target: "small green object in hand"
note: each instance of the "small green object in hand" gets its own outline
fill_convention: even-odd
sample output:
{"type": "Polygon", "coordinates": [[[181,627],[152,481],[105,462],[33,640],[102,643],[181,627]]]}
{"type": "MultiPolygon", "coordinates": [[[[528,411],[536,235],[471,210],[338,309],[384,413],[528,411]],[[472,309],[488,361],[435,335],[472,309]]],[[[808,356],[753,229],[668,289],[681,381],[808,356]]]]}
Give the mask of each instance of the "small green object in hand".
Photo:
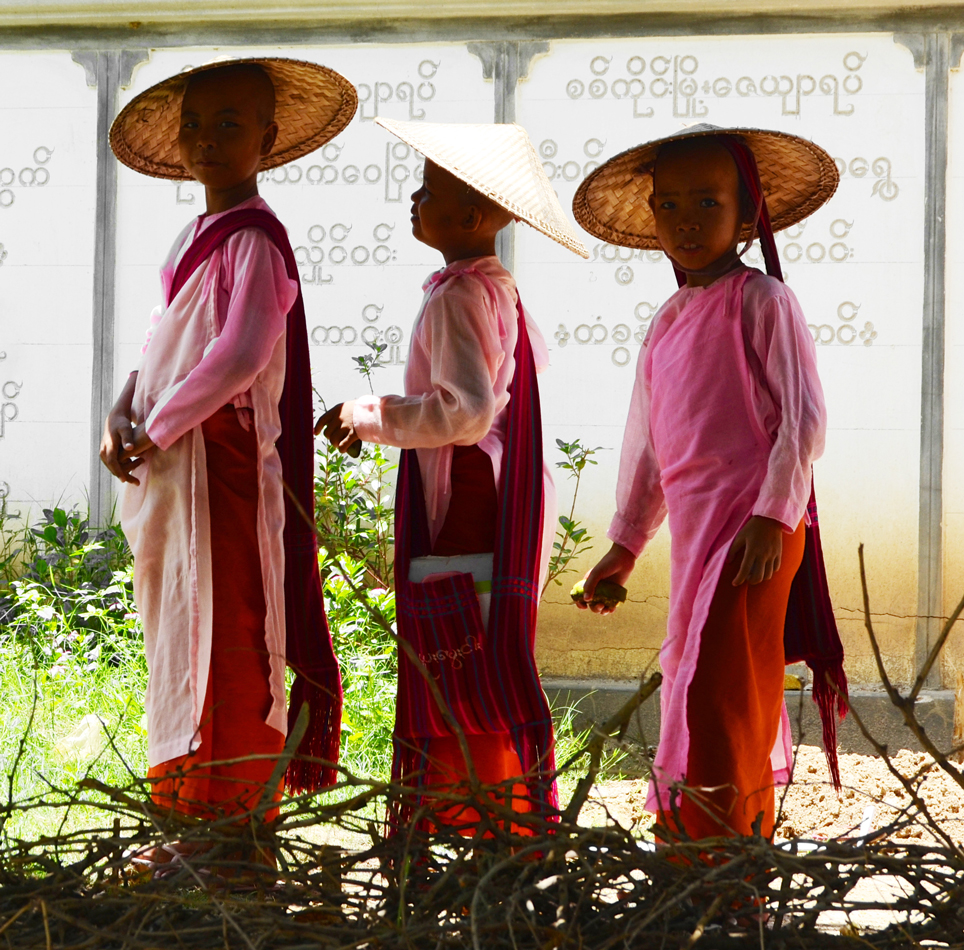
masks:
{"type": "MultiPolygon", "coordinates": [[[[597,583],[593,598],[588,604],[601,604],[609,608],[614,608],[619,604],[625,602],[628,593],[626,588],[611,581],[602,580],[597,583]]],[[[573,587],[569,593],[574,602],[582,601],[585,589],[583,580],[579,580],[573,587]]]]}
{"type": "Polygon", "coordinates": [[[351,444],[346,451],[346,453],[353,458],[359,458],[362,448],[362,440],[357,440],[351,444]]]}

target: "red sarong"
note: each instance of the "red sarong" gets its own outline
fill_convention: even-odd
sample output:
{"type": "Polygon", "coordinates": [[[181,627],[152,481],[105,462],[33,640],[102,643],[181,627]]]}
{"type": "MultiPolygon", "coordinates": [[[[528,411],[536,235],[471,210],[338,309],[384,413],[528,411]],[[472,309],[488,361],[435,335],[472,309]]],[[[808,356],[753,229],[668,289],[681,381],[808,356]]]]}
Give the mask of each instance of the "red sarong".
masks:
{"type": "MultiPolygon", "coordinates": [[[[785,677],[783,634],[790,588],[804,555],[805,529],[802,521],[793,535],[784,534],[781,567],[770,580],[757,585],[731,585],[740,565],[739,557],[725,563],[702,634],[696,671],[686,696],[690,740],[685,784],[696,792],[683,794],[678,815],[686,834],[694,840],[716,836],[751,835],[754,818],[763,811],[762,836],[771,837],[774,824],[774,786],[770,756],[779,732],[785,677]]],[[[675,833],[680,830],[671,812],[659,812],[658,823],[675,833]]]]}
{"type": "MultiPolygon", "coordinates": [[[[225,406],[203,423],[209,492],[213,598],[212,655],[199,732],[201,744],[193,753],[164,762],[148,770],[148,778],[154,780],[152,798],[157,805],[204,818],[243,813],[257,805],[284,746],[284,735],[264,722],[272,702],[265,639],[265,602],[257,533],[258,483],[256,434],[253,424],[245,431],[233,406],[225,406]],[[229,765],[207,764],[253,756],[266,756],[229,765]]],[[[273,808],[265,817],[268,821],[277,813],[273,808]]]]}
{"type": "Polygon", "coordinates": [[[441,529],[432,547],[432,556],[454,556],[494,551],[496,540],[496,524],[499,512],[497,492],[491,458],[476,445],[454,447],[451,465],[451,493],[449,507],[441,529]]]}

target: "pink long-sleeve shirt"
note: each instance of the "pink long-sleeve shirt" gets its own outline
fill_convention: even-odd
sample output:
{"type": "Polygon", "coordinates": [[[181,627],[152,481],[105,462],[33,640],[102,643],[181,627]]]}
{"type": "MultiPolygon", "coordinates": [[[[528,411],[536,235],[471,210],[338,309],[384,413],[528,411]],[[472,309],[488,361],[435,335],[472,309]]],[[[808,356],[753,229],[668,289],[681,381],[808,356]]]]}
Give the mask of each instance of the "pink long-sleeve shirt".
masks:
{"type": "MultiPolygon", "coordinates": [[[[766,474],[751,514],[779,520],[788,532],[795,530],[809,498],[812,462],[823,453],[827,413],[817,372],[815,347],[797,299],[787,285],[754,271],[744,284],[742,317],[745,351],[751,372],[752,415],[772,441],[766,474]]],[[[670,298],[653,321],[642,348],[624,436],[616,493],[617,510],[607,535],[638,557],[666,517],[666,506],[661,483],[661,468],[654,449],[650,423],[651,389],[645,376],[646,354],[657,326],[671,324],[685,307],[708,289],[684,287],[670,298]]],[[[683,379],[681,385],[699,384],[683,379]]]]}
{"type": "MultiPolygon", "coordinates": [[[[197,365],[163,394],[146,421],[146,431],[155,444],[164,450],[229,402],[241,408],[252,406],[248,392],[257,377],[269,363],[277,342],[285,331],[287,315],[298,294],[297,283],[288,278],[282,254],[262,230],[251,228],[237,232],[226,240],[215,294],[217,323],[221,333],[209,344],[197,365]]],[[[226,212],[198,217],[181,235],[160,272],[165,301],[169,293],[177,264],[194,239],[220,217],[233,211],[249,209],[272,210],[262,198],[256,195],[226,212]]]]}
{"type": "MultiPolygon", "coordinates": [[[[430,529],[434,540],[443,524],[450,500],[452,446],[477,445],[491,457],[497,485],[500,473],[509,385],[515,372],[514,351],[518,335],[517,294],[514,279],[494,255],[454,262],[431,276],[423,286],[425,296],[413,329],[405,377],[405,395],[365,396],[355,401],[353,424],[361,440],[417,449],[430,529]]],[[[548,350],[538,327],[525,315],[538,371],[548,366],[548,350]]],[[[547,521],[553,525],[554,497],[546,497],[547,521]]]]}

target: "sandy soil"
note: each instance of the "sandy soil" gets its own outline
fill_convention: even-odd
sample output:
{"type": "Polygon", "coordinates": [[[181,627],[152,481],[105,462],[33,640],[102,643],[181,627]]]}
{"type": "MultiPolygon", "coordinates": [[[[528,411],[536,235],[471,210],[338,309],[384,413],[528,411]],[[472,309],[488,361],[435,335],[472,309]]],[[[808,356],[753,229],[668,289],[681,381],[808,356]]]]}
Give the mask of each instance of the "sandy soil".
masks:
{"type": "MultiPolygon", "coordinates": [[[[843,754],[839,757],[843,789],[838,795],[831,786],[823,749],[811,746],[800,746],[795,772],[796,781],[786,791],[777,836],[782,839],[798,837],[821,839],[840,836],[856,836],[882,828],[896,820],[911,804],[910,796],[882,759],[869,755],[843,754]]],[[[930,815],[957,842],[964,842],[964,789],[937,766],[927,767],[928,757],[922,753],[903,751],[893,756],[892,762],[902,774],[912,780],[930,815]]],[[[613,817],[623,825],[627,818],[640,827],[650,825],[651,817],[643,808],[646,790],[645,782],[603,784],[595,788],[593,798],[600,804],[605,803],[613,817]]],[[[919,818],[906,827],[898,828],[892,835],[895,839],[929,841],[935,838],[919,818]]],[[[604,816],[584,813],[581,817],[583,821],[604,816]]],[[[778,789],[778,806],[782,791],[778,789]]]]}
{"type": "MultiPolygon", "coordinates": [[[[795,771],[796,780],[787,791],[777,835],[783,838],[802,837],[826,838],[844,835],[858,835],[882,828],[913,812],[910,795],[880,757],[845,753],[840,756],[842,789],[839,795],[833,790],[822,749],[804,745],[800,750],[795,771]]],[[[939,767],[930,764],[928,755],[904,750],[894,755],[890,762],[906,777],[911,779],[930,816],[956,842],[964,841],[964,789],[939,767]]],[[[923,819],[919,818],[910,825],[896,829],[891,837],[907,840],[935,840],[923,819]]]]}

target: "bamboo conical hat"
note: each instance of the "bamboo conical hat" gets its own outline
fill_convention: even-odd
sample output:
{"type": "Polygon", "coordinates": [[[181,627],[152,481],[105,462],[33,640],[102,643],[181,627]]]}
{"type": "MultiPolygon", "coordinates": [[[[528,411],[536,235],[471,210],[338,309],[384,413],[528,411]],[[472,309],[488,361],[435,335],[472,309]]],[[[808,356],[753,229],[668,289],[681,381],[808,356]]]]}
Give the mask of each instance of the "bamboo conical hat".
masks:
{"type": "MultiPolygon", "coordinates": [[[[790,227],[812,214],[833,196],[839,182],[839,173],[834,161],[824,149],[804,138],[779,131],[737,127],[723,128],[700,123],[677,133],[629,149],[615,156],[593,171],[580,185],[573,200],[573,213],[580,226],[593,235],[613,245],[645,249],[658,249],[654,216],[648,200],[653,190],[652,170],[660,148],[669,143],[691,138],[710,137],[725,134],[741,137],[755,156],[772,226],[774,232],[790,227]]],[[[744,237],[748,237],[751,229],[748,225],[744,237]]]]}
{"type": "Polygon", "coordinates": [[[227,66],[250,64],[261,66],[275,87],[275,120],[280,128],[272,153],[261,160],[261,169],[269,169],[289,163],[322,146],[346,127],[357,110],[357,94],[353,84],[330,68],[314,63],[278,57],[258,57],[216,61],[183,72],[157,83],[134,98],[115,119],[110,130],[110,144],[118,160],[134,170],[149,176],[172,180],[191,180],[180,161],[177,142],[183,96],[190,79],[200,73],[227,66]]]}
{"type": "Polygon", "coordinates": [[[563,210],[524,128],[515,124],[470,124],[407,122],[377,117],[375,122],[391,132],[434,163],[448,171],[520,219],[578,255],[588,259],[589,254],[563,210]]]}

